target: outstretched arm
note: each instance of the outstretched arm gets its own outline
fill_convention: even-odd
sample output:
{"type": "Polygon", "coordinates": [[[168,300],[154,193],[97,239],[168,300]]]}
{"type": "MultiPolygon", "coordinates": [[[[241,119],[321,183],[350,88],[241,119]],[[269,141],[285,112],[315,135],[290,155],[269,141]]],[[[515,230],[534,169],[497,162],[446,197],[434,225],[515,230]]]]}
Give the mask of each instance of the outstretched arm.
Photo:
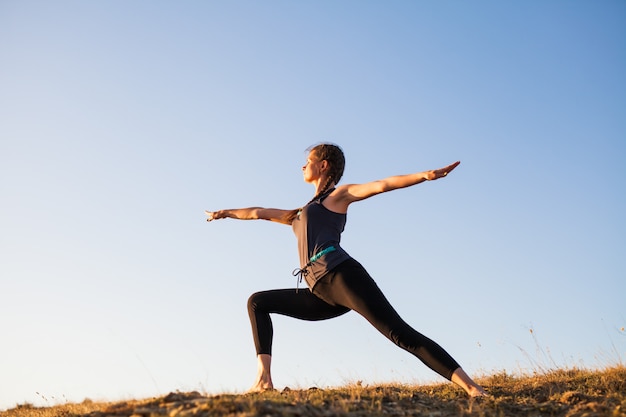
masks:
{"type": "Polygon", "coordinates": [[[425,181],[430,181],[445,177],[460,164],[460,160],[443,168],[404,175],[392,176],[384,179],[361,184],[349,184],[337,187],[336,193],[328,198],[334,197],[328,203],[334,207],[330,208],[342,212],[346,211],[349,204],[353,202],[362,200],[373,196],[382,193],[419,184],[425,181]]]}
{"type": "Polygon", "coordinates": [[[249,208],[231,209],[213,211],[215,212],[205,211],[207,217],[207,221],[228,218],[243,220],[265,220],[277,222],[283,224],[290,224],[286,219],[287,215],[291,210],[286,210],[270,208],[254,207],[249,208]]]}

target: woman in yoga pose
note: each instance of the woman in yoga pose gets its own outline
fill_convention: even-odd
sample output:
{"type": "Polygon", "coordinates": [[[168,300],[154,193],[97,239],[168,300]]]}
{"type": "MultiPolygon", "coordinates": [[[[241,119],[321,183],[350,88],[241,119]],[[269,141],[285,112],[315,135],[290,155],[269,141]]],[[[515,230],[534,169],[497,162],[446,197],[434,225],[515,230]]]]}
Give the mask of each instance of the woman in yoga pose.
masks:
{"type": "Polygon", "coordinates": [[[274,389],[270,371],[273,331],[270,313],[280,314],[304,320],[323,320],[339,316],[353,310],[360,314],[387,338],[416,357],[433,370],[464,389],[469,396],[474,397],[486,395],[485,391],[467,375],[455,360],[438,344],[415,330],[402,319],[388,301],[367,271],[340,246],[340,236],[345,226],[348,207],[353,203],[381,193],[445,177],[461,163],[456,162],[443,168],[404,175],[392,176],[381,180],[360,184],[338,185],[343,173],[345,162],[343,151],[336,145],[325,143],[310,148],[306,163],[302,168],[304,181],[315,186],[315,195],[304,207],[294,210],[254,207],[206,212],[208,221],[227,218],[246,220],[261,219],[291,225],[297,238],[300,261],[300,267],[293,272],[299,282],[304,278],[308,288],[271,290],[255,293],[248,299],[248,308],[258,360],[258,374],[251,391],[274,389]]]}

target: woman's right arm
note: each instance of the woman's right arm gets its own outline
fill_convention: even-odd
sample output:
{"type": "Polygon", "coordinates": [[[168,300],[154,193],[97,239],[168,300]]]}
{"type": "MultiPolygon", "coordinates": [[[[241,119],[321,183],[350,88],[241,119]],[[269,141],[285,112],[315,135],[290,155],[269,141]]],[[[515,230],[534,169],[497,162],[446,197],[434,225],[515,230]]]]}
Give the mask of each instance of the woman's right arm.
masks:
{"type": "Polygon", "coordinates": [[[207,221],[228,218],[243,220],[266,220],[289,225],[292,223],[288,220],[288,215],[292,210],[286,210],[270,208],[254,207],[249,208],[231,209],[213,211],[215,212],[205,211],[207,217],[207,221]]]}

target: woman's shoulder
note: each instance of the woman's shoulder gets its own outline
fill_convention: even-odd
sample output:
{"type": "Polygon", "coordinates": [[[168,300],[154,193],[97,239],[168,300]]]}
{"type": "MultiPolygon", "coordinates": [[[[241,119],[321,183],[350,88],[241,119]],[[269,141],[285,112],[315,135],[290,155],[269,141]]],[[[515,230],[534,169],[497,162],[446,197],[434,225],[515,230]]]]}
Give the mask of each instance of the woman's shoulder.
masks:
{"type": "Polygon", "coordinates": [[[349,199],[345,197],[348,195],[349,187],[348,185],[342,185],[336,187],[328,196],[328,197],[323,200],[322,205],[329,210],[333,212],[343,214],[347,213],[347,211],[349,204],[349,199]]]}

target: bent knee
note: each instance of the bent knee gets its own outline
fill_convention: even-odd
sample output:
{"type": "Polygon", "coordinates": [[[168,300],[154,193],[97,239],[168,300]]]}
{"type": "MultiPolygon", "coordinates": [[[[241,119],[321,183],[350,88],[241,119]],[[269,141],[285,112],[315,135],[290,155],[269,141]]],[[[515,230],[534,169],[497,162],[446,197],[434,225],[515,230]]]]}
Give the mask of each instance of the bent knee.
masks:
{"type": "Polygon", "coordinates": [[[247,303],[247,307],[249,311],[256,311],[263,308],[263,306],[268,304],[267,299],[268,301],[267,291],[262,291],[260,292],[256,292],[251,295],[248,299],[247,303]]]}
{"type": "Polygon", "coordinates": [[[247,307],[249,311],[253,311],[257,309],[259,300],[260,298],[260,293],[259,292],[255,293],[254,293],[248,298],[247,303],[247,307]]]}

